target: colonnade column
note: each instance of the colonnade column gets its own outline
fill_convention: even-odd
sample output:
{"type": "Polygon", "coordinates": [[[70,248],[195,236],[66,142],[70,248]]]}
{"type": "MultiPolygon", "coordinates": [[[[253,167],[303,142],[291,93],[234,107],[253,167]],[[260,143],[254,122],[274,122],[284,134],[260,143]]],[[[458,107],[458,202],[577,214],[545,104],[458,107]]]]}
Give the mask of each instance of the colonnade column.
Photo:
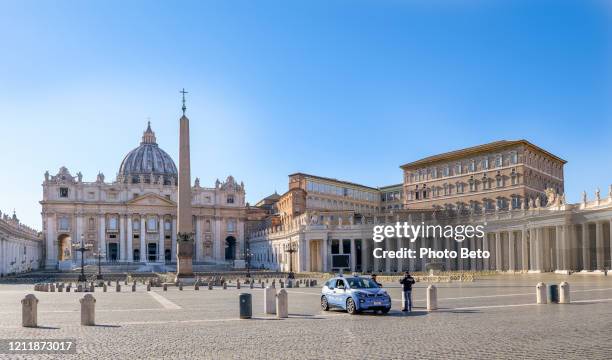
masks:
{"type": "Polygon", "coordinates": [[[610,264],[612,268],[612,219],[610,219],[609,222],[609,237],[610,245],[610,264]]]}
{"type": "Polygon", "coordinates": [[[362,253],[362,272],[367,272],[369,267],[369,262],[370,264],[369,258],[368,247],[369,249],[368,243],[369,245],[370,240],[364,238],[362,241],[361,249],[362,253]]]}
{"type": "MultiPolygon", "coordinates": [[[[385,258],[384,260],[385,264],[385,271],[386,273],[390,273],[391,271],[391,261],[393,261],[389,258],[385,258]]],[[[391,249],[391,238],[386,238],[385,241],[385,250],[390,251],[391,249]]]]}
{"type": "Polygon", "coordinates": [[[355,240],[356,239],[352,238],[350,240],[350,248],[351,252],[350,261],[350,267],[352,272],[355,272],[356,270],[356,251],[355,240]]]}
{"type": "Polygon", "coordinates": [[[604,270],[604,258],[605,258],[604,254],[605,248],[604,249],[603,228],[603,223],[599,220],[596,224],[596,258],[597,264],[596,269],[602,271],[604,270]]]}
{"type": "MultiPolygon", "coordinates": [[[[75,232],[74,230],[75,236],[73,237],[73,241],[77,241],[80,243],[82,234],[84,236],[82,225],[82,221],[83,219],[82,214],[77,213],[76,216],[76,221],[75,232]]],[[[82,252],[78,252],[76,257],[74,256],[73,255],[73,259],[77,258],[78,256],[79,263],[80,265],[80,259],[83,255],[83,253],[82,252]]],[[[86,239],[83,240],[86,241],[86,239]]]]}
{"type": "Polygon", "coordinates": [[[587,271],[591,269],[590,257],[589,234],[589,227],[588,223],[583,223],[582,226],[582,245],[583,267],[583,271],[587,271]]]}
{"type": "MultiPolygon", "coordinates": [[[[483,251],[489,251],[489,244],[488,233],[485,233],[482,240],[483,242],[483,251]]],[[[490,258],[486,258],[484,259],[483,260],[483,270],[490,270],[490,258]]]]}
{"type": "Polygon", "coordinates": [[[140,223],[141,221],[140,228],[140,262],[145,262],[147,261],[147,257],[146,252],[147,252],[146,245],[145,236],[146,238],[146,223],[145,216],[141,214],[140,219],[140,223]]]}
{"type": "Polygon", "coordinates": [[[329,241],[327,237],[325,237],[322,241],[322,253],[323,269],[324,273],[329,271],[329,262],[328,258],[329,250],[329,244],[328,246],[329,241]]]}
{"type": "Polygon", "coordinates": [[[133,227],[131,215],[128,215],[127,218],[127,235],[126,233],[127,239],[127,247],[126,245],[127,258],[128,262],[130,262],[134,261],[133,256],[133,231],[132,227],[133,227]]]}
{"type": "MultiPolygon", "coordinates": [[[[403,258],[401,257],[396,259],[397,263],[397,271],[399,272],[403,271],[403,258]]],[[[402,248],[402,237],[398,237],[397,240],[397,250],[401,250],[402,248]]]]}
{"type": "MultiPolygon", "coordinates": [[[[476,271],[477,269],[477,259],[475,258],[471,258],[470,260],[469,258],[470,263],[470,267],[471,271],[476,271]]],[[[470,251],[476,250],[476,241],[474,237],[470,237],[472,238],[469,238],[469,243],[470,251]]]]}
{"type": "Polygon", "coordinates": [[[556,269],[552,269],[555,270],[561,270],[565,269],[563,262],[562,254],[563,252],[564,247],[563,240],[562,227],[561,225],[557,225],[556,227],[555,225],[555,245],[556,249],[555,253],[556,263],[556,269]]]}
{"type": "Polygon", "coordinates": [[[510,271],[514,271],[516,270],[515,247],[516,235],[515,231],[510,231],[508,234],[508,252],[509,260],[508,262],[510,271]]]}
{"type": "MultiPolygon", "coordinates": [[[[449,251],[453,250],[451,249],[452,245],[451,241],[453,241],[450,237],[446,237],[445,240],[445,249],[449,251]]],[[[450,271],[451,269],[451,259],[450,257],[446,257],[445,262],[445,267],[446,271],[450,271]]]]}
{"type": "MultiPolygon", "coordinates": [[[[416,258],[414,259],[410,259],[409,262],[409,271],[414,272],[412,271],[416,271],[416,258]]],[[[414,239],[409,239],[409,248],[414,251],[416,251],[416,241],[411,241],[414,239]]],[[[418,256],[418,254],[415,255],[418,256]]]]}

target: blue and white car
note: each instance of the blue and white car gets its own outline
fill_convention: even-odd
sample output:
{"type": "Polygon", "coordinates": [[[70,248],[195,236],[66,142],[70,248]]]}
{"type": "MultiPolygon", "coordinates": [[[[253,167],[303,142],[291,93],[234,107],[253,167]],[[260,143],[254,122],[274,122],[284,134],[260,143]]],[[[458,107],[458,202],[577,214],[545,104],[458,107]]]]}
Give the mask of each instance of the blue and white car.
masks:
{"type": "Polygon", "coordinates": [[[388,293],[369,278],[356,276],[346,277],[338,276],[327,281],[323,286],[320,301],[322,309],[326,311],[332,308],[339,308],[345,310],[350,314],[355,314],[365,310],[381,311],[384,315],[391,310],[391,299],[388,293]]]}

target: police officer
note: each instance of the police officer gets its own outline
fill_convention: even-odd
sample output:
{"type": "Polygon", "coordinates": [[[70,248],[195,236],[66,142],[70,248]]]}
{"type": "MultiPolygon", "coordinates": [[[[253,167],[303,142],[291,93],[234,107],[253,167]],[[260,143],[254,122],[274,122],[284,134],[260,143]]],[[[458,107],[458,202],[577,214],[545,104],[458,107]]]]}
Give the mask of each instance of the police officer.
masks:
{"type": "Polygon", "coordinates": [[[400,281],[403,287],[402,296],[403,307],[402,311],[407,311],[412,312],[412,295],[411,297],[412,290],[412,286],[415,282],[414,278],[410,274],[407,270],[404,276],[400,281]]]}

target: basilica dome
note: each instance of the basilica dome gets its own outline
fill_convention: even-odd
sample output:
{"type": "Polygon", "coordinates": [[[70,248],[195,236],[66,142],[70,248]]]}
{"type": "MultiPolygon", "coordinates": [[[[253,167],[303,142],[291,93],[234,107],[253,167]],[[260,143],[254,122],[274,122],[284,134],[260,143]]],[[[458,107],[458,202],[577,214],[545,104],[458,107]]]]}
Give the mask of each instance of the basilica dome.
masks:
{"type": "Polygon", "coordinates": [[[143,134],[141,142],[139,146],[128,153],[124,158],[120,166],[118,177],[118,181],[136,183],[143,182],[150,183],[152,182],[159,183],[163,180],[163,184],[176,184],[178,175],[176,165],[170,156],[157,145],[155,134],[152,130],[149,122],[147,128],[143,134]]]}

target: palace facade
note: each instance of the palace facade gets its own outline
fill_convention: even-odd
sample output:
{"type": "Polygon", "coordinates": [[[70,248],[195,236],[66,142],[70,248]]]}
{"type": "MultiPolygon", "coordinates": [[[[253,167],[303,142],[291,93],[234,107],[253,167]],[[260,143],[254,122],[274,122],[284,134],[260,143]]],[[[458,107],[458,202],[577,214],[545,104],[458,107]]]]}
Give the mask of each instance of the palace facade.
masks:
{"type": "MultiPolygon", "coordinates": [[[[175,264],[177,233],[177,169],[173,160],[159,145],[149,123],[143,134],[140,145],[126,155],[118,168],[118,175],[114,181],[107,181],[101,172],[93,182],[85,182],[80,171],[74,175],[64,166],[54,176],[46,172],[43,184],[42,217],[43,231],[46,253],[45,267],[49,269],[71,269],[80,262],[80,253],[74,252],[72,244],[81,240],[92,249],[84,254],[86,263],[94,263],[96,252],[102,253],[103,262],[114,264],[162,265],[170,271],[175,264]]],[[[246,225],[251,216],[245,201],[245,187],[230,175],[223,181],[217,180],[213,187],[202,187],[197,177],[192,188],[193,226],[195,231],[194,254],[194,265],[228,265],[243,258],[246,225]]]]}
{"type": "Polygon", "coordinates": [[[14,274],[38,269],[43,258],[43,238],[41,233],[21,223],[14,212],[12,217],[0,212],[0,277],[10,274],[14,274]]]}
{"type": "Polygon", "coordinates": [[[249,232],[248,238],[254,266],[286,271],[362,271],[393,272],[405,270],[424,271],[430,263],[450,270],[488,270],[538,272],[553,271],[564,273],[571,271],[598,272],[610,267],[612,260],[612,185],[604,198],[598,190],[591,200],[583,193],[583,201],[577,204],[567,204],[565,200],[563,174],[564,160],[524,140],[514,141],[500,141],[430,157],[401,166],[404,173],[403,184],[375,188],[335,179],[299,173],[289,175],[289,190],[277,199],[275,205],[276,213],[260,223],[260,227],[249,232]],[[394,224],[398,221],[426,225],[484,225],[486,233],[483,239],[475,238],[459,242],[449,238],[419,238],[415,243],[401,238],[390,238],[381,243],[372,241],[373,227],[382,224],[394,224]],[[481,249],[491,252],[490,259],[380,259],[373,256],[375,246],[387,250],[430,248],[437,250],[481,249]]]}

